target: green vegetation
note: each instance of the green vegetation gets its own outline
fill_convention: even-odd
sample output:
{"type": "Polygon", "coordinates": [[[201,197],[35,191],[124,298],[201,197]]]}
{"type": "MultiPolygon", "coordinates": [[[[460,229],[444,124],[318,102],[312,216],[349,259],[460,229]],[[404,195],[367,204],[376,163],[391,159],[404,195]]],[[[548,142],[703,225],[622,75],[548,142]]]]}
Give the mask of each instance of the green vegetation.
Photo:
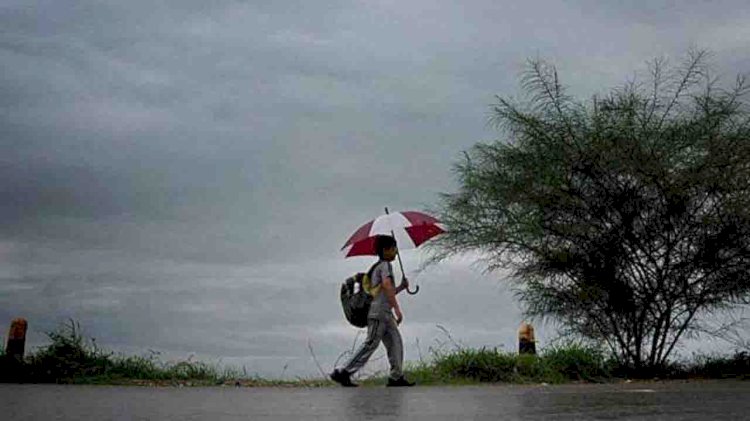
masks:
{"type": "MultiPolygon", "coordinates": [[[[638,376],[640,372],[619,364],[616,358],[609,356],[601,349],[571,343],[566,345],[544,349],[539,355],[520,355],[495,349],[459,349],[449,353],[435,355],[434,360],[429,363],[407,364],[406,376],[422,385],[500,383],[514,383],[518,384],[539,383],[557,384],[571,382],[601,383],[622,381],[628,378],[646,380],[659,379],[663,380],[704,379],[750,379],[750,355],[746,352],[738,352],[733,355],[695,355],[692,360],[680,363],[674,363],[664,367],[656,373],[657,377],[642,378],[638,376]]],[[[365,384],[383,384],[384,378],[368,379],[365,384]]]]}
{"type": "MultiPolygon", "coordinates": [[[[409,379],[423,385],[497,383],[548,383],[553,384],[574,381],[601,382],[618,380],[613,376],[614,369],[612,360],[605,357],[601,350],[574,344],[570,344],[562,347],[554,347],[543,350],[539,355],[520,355],[496,349],[483,348],[479,349],[461,348],[445,353],[436,351],[431,362],[424,362],[407,364],[406,372],[409,379]]],[[[377,383],[381,379],[374,379],[368,383],[377,383]]]]}
{"type": "Polygon", "coordinates": [[[90,383],[99,384],[136,383],[148,381],[164,384],[186,382],[192,382],[202,384],[215,384],[238,376],[234,370],[222,370],[217,367],[201,362],[186,361],[170,364],[160,363],[154,353],[148,356],[128,356],[118,355],[98,348],[94,340],[87,340],[81,333],[80,326],[73,321],[69,323],[54,331],[47,334],[52,343],[27,356],[23,361],[16,361],[9,358],[3,358],[2,380],[49,383],[90,383]]]}
{"type": "MultiPolygon", "coordinates": [[[[248,375],[245,370],[232,369],[190,360],[173,363],[162,363],[154,352],[147,356],[123,356],[99,349],[93,339],[89,340],[82,335],[78,324],[72,321],[56,331],[48,333],[51,343],[29,355],[22,361],[17,361],[5,355],[4,350],[0,346],[0,382],[64,383],[73,384],[113,384],[159,386],[206,386],[213,385],[307,387],[333,386],[332,382],[326,379],[274,380],[248,375]]],[[[432,350],[430,360],[406,363],[406,376],[421,385],[459,385],[489,383],[520,383],[611,382],[628,378],[633,371],[620,365],[602,349],[575,343],[569,343],[561,346],[544,348],[539,355],[521,355],[492,348],[471,349],[457,346],[452,351],[432,350]]],[[[750,353],[741,352],[731,356],[694,356],[691,362],[674,363],[660,370],[660,379],[699,379],[750,378],[750,353]]],[[[365,385],[381,386],[386,380],[381,376],[374,376],[361,381],[365,385]]]]}
{"type": "Polygon", "coordinates": [[[522,79],[523,95],[519,98],[500,96],[492,107],[490,121],[498,130],[498,140],[475,144],[454,167],[459,189],[442,195],[435,211],[447,232],[424,245],[435,253],[428,264],[468,252],[477,253],[486,270],[511,269],[511,281],[528,317],[557,321],[564,336],[604,344],[619,363],[647,378],[659,374],[672,363],[671,356],[684,338],[707,332],[708,316],[717,312],[740,312],[750,300],[750,194],[750,141],[750,85],[742,75],[730,86],[721,86],[711,70],[705,51],[690,51],[682,64],[672,65],[660,58],[649,65],[649,74],[586,100],[573,97],[561,82],[555,67],[540,60],[531,60],[522,79]]]}
{"type": "Polygon", "coordinates": [[[719,355],[709,356],[697,356],[692,364],[688,364],[678,365],[679,368],[675,374],[690,378],[723,379],[729,378],[750,379],[750,354],[744,351],[735,353],[733,356],[723,356],[719,355]]]}

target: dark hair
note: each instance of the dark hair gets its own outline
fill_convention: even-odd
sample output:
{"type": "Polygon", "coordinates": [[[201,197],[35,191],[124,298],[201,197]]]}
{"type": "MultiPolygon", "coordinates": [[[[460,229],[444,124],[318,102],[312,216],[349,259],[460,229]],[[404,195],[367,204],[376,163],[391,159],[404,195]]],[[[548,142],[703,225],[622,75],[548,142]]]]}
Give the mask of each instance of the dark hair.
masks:
{"type": "Polygon", "coordinates": [[[396,240],[391,236],[383,235],[379,235],[375,241],[375,248],[378,255],[381,260],[384,258],[384,250],[393,247],[397,245],[396,240]]]}

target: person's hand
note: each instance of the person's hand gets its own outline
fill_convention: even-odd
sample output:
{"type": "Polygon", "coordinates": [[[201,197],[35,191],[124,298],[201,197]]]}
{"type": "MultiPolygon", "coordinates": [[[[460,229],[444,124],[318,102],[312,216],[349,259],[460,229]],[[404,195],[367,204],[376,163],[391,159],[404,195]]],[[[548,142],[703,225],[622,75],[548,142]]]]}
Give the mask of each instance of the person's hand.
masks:
{"type": "Polygon", "coordinates": [[[405,277],[403,277],[401,283],[401,288],[404,289],[408,289],[409,285],[408,279],[405,277]]]}
{"type": "Polygon", "coordinates": [[[403,320],[403,315],[400,309],[396,307],[395,312],[395,318],[398,326],[399,325],[400,325],[403,320]]]}

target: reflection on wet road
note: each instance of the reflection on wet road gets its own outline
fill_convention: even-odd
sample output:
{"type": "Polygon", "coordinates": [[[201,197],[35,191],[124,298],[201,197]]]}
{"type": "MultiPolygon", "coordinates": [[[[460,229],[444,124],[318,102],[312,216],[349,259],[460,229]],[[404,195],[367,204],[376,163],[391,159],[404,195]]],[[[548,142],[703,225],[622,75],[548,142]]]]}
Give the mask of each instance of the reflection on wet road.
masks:
{"type": "Polygon", "coordinates": [[[0,406],[4,412],[4,419],[111,420],[149,419],[170,420],[202,419],[219,420],[249,419],[258,420],[316,419],[337,420],[363,419],[372,420],[406,419],[427,420],[458,419],[540,419],[743,419],[750,411],[750,381],[731,381],[709,382],[677,382],[604,385],[525,386],[509,385],[469,387],[419,387],[407,389],[392,389],[377,387],[351,389],[337,388],[304,389],[288,388],[152,388],[96,386],[20,385],[0,385],[0,406]]]}

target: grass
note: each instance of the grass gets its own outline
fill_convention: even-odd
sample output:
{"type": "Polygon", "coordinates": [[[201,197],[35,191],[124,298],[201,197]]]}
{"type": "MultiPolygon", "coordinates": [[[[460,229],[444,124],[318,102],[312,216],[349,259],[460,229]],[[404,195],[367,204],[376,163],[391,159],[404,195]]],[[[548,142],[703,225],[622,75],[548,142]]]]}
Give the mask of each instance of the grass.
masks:
{"type": "Polygon", "coordinates": [[[430,385],[449,384],[453,385],[491,383],[563,383],[573,381],[599,382],[612,380],[610,364],[602,352],[596,349],[571,344],[564,347],[546,349],[539,355],[520,355],[495,349],[479,348],[481,349],[459,348],[447,353],[438,352],[430,362],[406,364],[406,375],[420,384],[430,385]]]}
{"type": "MultiPolygon", "coordinates": [[[[274,380],[247,375],[246,371],[191,360],[169,363],[162,363],[155,352],[145,356],[129,356],[116,354],[99,348],[94,341],[85,339],[78,324],[72,321],[55,331],[47,333],[51,343],[19,361],[6,356],[4,349],[0,345],[0,381],[40,383],[203,386],[214,385],[294,387],[319,387],[335,385],[327,379],[274,380]]],[[[406,362],[405,369],[407,377],[421,385],[467,385],[487,383],[541,383],[556,384],[570,382],[609,382],[621,380],[628,375],[627,369],[619,366],[600,349],[575,343],[569,343],[561,346],[544,348],[538,355],[521,355],[492,348],[473,349],[456,345],[451,351],[431,350],[431,358],[417,362],[406,362]]],[[[750,379],[750,355],[745,351],[730,356],[714,355],[693,356],[692,361],[672,364],[663,371],[662,379],[750,379]]],[[[385,377],[376,375],[361,381],[365,385],[383,385],[385,377]]]]}
{"type": "MultiPolygon", "coordinates": [[[[433,358],[428,362],[407,362],[405,368],[406,376],[421,385],[465,385],[495,383],[534,384],[558,384],[574,382],[597,383],[624,381],[628,378],[643,379],[631,370],[621,366],[605,352],[598,348],[571,342],[565,345],[543,349],[539,355],[521,355],[496,349],[457,347],[449,352],[433,352],[433,358]]],[[[739,352],[732,355],[695,355],[689,362],[674,363],[660,371],[659,378],[664,380],[701,379],[750,379],[750,353],[739,352]]],[[[364,380],[365,385],[380,385],[386,381],[385,376],[378,376],[364,380]]]]}
{"type": "Polygon", "coordinates": [[[51,343],[20,361],[2,357],[3,370],[0,375],[0,380],[45,383],[135,384],[151,382],[161,384],[174,384],[190,382],[196,384],[219,384],[240,377],[241,372],[231,369],[222,369],[217,366],[191,360],[172,363],[163,363],[159,361],[156,354],[145,356],[131,356],[119,355],[100,349],[93,340],[87,340],[81,333],[80,326],[73,321],[57,330],[47,333],[51,343]]]}
{"type": "Polygon", "coordinates": [[[693,378],[718,379],[725,379],[729,378],[750,380],[750,353],[744,351],[738,352],[731,356],[715,355],[699,355],[694,357],[695,361],[691,364],[685,364],[679,366],[687,376],[693,378]]]}

